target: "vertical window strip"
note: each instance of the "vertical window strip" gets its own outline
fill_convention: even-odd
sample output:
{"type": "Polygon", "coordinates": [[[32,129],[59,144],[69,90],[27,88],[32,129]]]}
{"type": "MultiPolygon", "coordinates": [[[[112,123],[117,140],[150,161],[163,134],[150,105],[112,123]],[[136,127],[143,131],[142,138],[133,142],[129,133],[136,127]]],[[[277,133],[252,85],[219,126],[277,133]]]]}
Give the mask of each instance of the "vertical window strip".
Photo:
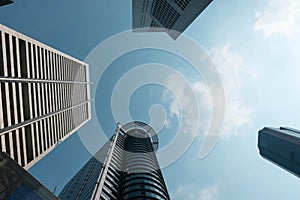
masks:
{"type": "Polygon", "coordinates": [[[30,98],[29,88],[30,90],[29,85],[31,83],[22,83],[23,100],[23,104],[24,116],[24,120],[29,120],[31,118],[32,114],[32,110],[29,108],[33,108],[31,106],[31,101],[30,103],[31,97],[30,98]]]}
{"type": "Polygon", "coordinates": [[[31,65],[30,61],[31,62],[29,54],[29,48],[28,43],[29,42],[25,41],[25,57],[26,63],[25,61],[26,67],[25,66],[26,71],[26,75],[25,78],[31,78],[30,71],[31,65]]]}
{"type": "Polygon", "coordinates": [[[12,36],[12,45],[11,43],[12,49],[11,48],[12,52],[12,54],[11,52],[12,57],[11,61],[12,65],[13,66],[11,70],[12,70],[12,77],[17,77],[17,52],[16,41],[16,37],[14,36],[12,36]]]}
{"type": "Polygon", "coordinates": [[[46,114],[45,103],[45,90],[44,92],[45,87],[45,83],[40,83],[41,87],[41,101],[42,111],[42,115],[45,115],[46,114]]]}
{"type": "MultiPolygon", "coordinates": [[[[9,77],[11,77],[11,68],[12,68],[11,64],[11,60],[10,49],[11,51],[10,44],[10,35],[7,33],[5,33],[5,37],[6,53],[6,71],[5,69],[4,71],[4,76],[9,77]]],[[[4,70],[5,68],[5,67],[4,65],[4,70]]]]}
{"type": "Polygon", "coordinates": [[[11,122],[11,89],[10,91],[11,87],[11,83],[5,82],[4,84],[5,88],[4,93],[5,99],[2,100],[6,102],[6,117],[7,115],[5,127],[11,126],[12,125],[11,122]]]}
{"type": "Polygon", "coordinates": [[[1,97],[1,102],[2,112],[0,113],[2,116],[2,122],[4,122],[0,124],[1,128],[7,127],[8,125],[8,121],[7,108],[6,91],[5,84],[7,83],[1,83],[0,81],[1,90],[1,94],[0,99],[1,97]]]}
{"type": "Polygon", "coordinates": [[[57,83],[53,84],[53,102],[54,102],[53,106],[53,110],[55,113],[58,109],[57,108],[58,104],[57,99],[57,84],[55,84],[57,83]]]}
{"type": "Polygon", "coordinates": [[[62,56],[63,59],[62,72],[63,77],[62,78],[65,82],[66,79],[66,69],[65,71],[66,67],[66,60],[64,56],[62,56]]]}
{"type": "Polygon", "coordinates": [[[4,56],[3,52],[3,48],[2,35],[2,31],[0,31],[0,77],[3,76],[4,76],[4,60],[3,56],[4,56]]]}
{"type": "Polygon", "coordinates": [[[50,80],[49,73],[49,59],[48,52],[49,52],[46,48],[44,53],[45,55],[45,69],[46,79],[49,80],[50,80]]]}
{"type": "MultiPolygon", "coordinates": [[[[12,124],[16,124],[19,122],[20,118],[20,112],[18,104],[19,103],[19,99],[18,95],[19,87],[18,83],[17,83],[12,82],[11,85],[12,86],[10,90],[11,90],[12,94],[10,100],[12,114],[12,124]]],[[[21,162],[20,147],[20,143],[18,130],[16,130],[9,133],[10,147],[11,156],[14,160],[20,164],[22,164],[21,162]]],[[[11,71],[12,73],[12,77],[17,77],[18,69],[17,64],[18,66],[17,55],[17,41],[16,43],[17,38],[14,35],[11,40],[10,38],[11,46],[11,52],[10,50],[11,55],[11,59],[12,67],[11,71]]]]}
{"type": "Polygon", "coordinates": [[[55,139],[54,130],[55,130],[54,123],[54,119],[53,118],[55,117],[51,116],[50,119],[50,123],[51,137],[51,145],[52,147],[55,143],[55,139]]]}
{"type": "Polygon", "coordinates": [[[21,136],[20,138],[20,142],[22,149],[21,160],[22,158],[22,166],[23,166],[27,165],[28,161],[27,163],[27,157],[26,144],[26,140],[25,129],[26,128],[22,127],[19,135],[21,136]]]}
{"type": "Polygon", "coordinates": [[[62,68],[63,63],[62,65],[62,56],[59,55],[59,75],[58,73],[59,77],[59,80],[63,80],[62,77],[63,73],[62,68]]]}
{"type": "Polygon", "coordinates": [[[53,86],[53,84],[52,83],[48,83],[48,90],[49,100],[48,98],[49,104],[49,113],[52,113],[53,111],[53,103],[54,105],[53,99],[53,95],[54,95],[52,90],[53,86]]]}
{"type": "Polygon", "coordinates": [[[54,78],[53,64],[54,63],[53,60],[53,52],[51,51],[49,51],[49,55],[50,65],[49,63],[50,67],[49,65],[50,73],[50,78],[48,79],[53,80],[54,80],[53,76],[54,78]]]}
{"type": "Polygon", "coordinates": [[[26,78],[28,78],[28,73],[27,69],[28,71],[27,64],[27,59],[26,44],[27,42],[19,38],[19,48],[20,56],[21,72],[21,77],[26,78]]]}
{"type": "Polygon", "coordinates": [[[36,123],[33,123],[32,126],[33,131],[31,132],[33,132],[34,144],[34,158],[38,157],[39,153],[38,147],[39,145],[38,137],[37,132],[37,128],[36,123]]]}
{"type": "Polygon", "coordinates": [[[11,123],[7,125],[9,126],[15,124],[15,115],[14,102],[14,98],[13,85],[14,83],[7,82],[9,83],[7,83],[8,85],[8,90],[6,92],[7,97],[8,95],[8,100],[7,105],[8,105],[7,109],[10,113],[10,118],[11,116],[10,121],[11,123]]]}
{"type": "Polygon", "coordinates": [[[71,105],[71,101],[72,97],[71,90],[70,91],[71,84],[67,84],[68,90],[68,107],[72,106],[71,105]]]}
{"type": "Polygon", "coordinates": [[[26,144],[27,162],[25,163],[28,163],[32,161],[34,157],[33,151],[34,153],[33,148],[34,146],[32,142],[33,142],[32,133],[32,126],[31,124],[26,126],[25,127],[25,138],[26,144]]]}
{"type": "MultiPolygon", "coordinates": [[[[3,83],[1,81],[0,84],[0,129],[4,128],[4,116],[3,107],[2,107],[4,103],[2,100],[3,97],[2,92],[2,87],[3,83]]],[[[1,146],[0,149],[1,151],[1,146]]],[[[1,140],[0,142],[1,144],[1,140]]]]}
{"type": "Polygon", "coordinates": [[[63,136],[63,127],[62,129],[63,125],[62,121],[63,123],[62,118],[62,113],[59,113],[58,117],[59,123],[59,139],[61,140],[63,136]]]}
{"type": "Polygon", "coordinates": [[[32,83],[31,93],[33,100],[32,99],[33,114],[33,118],[37,118],[38,113],[37,106],[37,97],[36,92],[37,88],[36,87],[36,83],[32,83]]]}
{"type": "MultiPolygon", "coordinates": [[[[5,108],[5,99],[3,98],[5,95],[6,94],[2,92],[2,84],[4,88],[4,85],[1,81],[0,83],[0,129],[4,128],[4,114],[6,117],[6,113],[3,112],[3,105],[5,108]]],[[[0,76],[4,76],[4,54],[3,45],[4,47],[2,40],[3,38],[2,33],[4,32],[0,31],[0,76]]],[[[0,149],[2,152],[2,143],[3,139],[1,135],[0,137],[0,149]]]]}
{"type": "Polygon", "coordinates": [[[42,122],[38,121],[36,122],[37,136],[38,140],[37,138],[38,144],[38,155],[42,154],[42,143],[41,130],[40,123],[42,122]]]}
{"type": "Polygon", "coordinates": [[[49,99],[48,86],[49,84],[48,83],[44,83],[45,87],[44,89],[45,89],[44,95],[46,96],[44,96],[45,100],[45,112],[46,110],[45,114],[48,114],[49,112],[49,99]]]}
{"type": "Polygon", "coordinates": [[[55,145],[57,142],[57,126],[56,119],[56,115],[53,115],[52,118],[53,123],[52,121],[53,131],[53,141],[55,145]]]}
{"type": "Polygon", "coordinates": [[[40,142],[40,149],[41,147],[40,153],[42,154],[44,151],[44,137],[43,132],[44,134],[43,126],[43,122],[41,119],[39,122],[39,126],[40,130],[39,128],[40,142]]]}
{"type": "MultiPolygon", "coordinates": [[[[67,123],[63,123],[63,130],[64,128],[63,132],[64,134],[63,133],[64,137],[65,137],[67,133],[66,124],[67,123]]],[[[64,110],[63,115],[63,122],[67,121],[66,120],[66,113],[64,110]]]]}
{"type": "Polygon", "coordinates": [[[36,46],[36,50],[37,62],[37,67],[36,65],[37,73],[37,77],[35,78],[39,79],[42,79],[41,72],[41,54],[40,50],[41,51],[39,46],[36,46]]]}
{"type": "Polygon", "coordinates": [[[53,52],[52,56],[53,58],[52,57],[53,61],[53,66],[52,64],[53,72],[53,80],[56,80],[56,76],[57,70],[56,71],[57,66],[56,57],[56,53],[53,52]]]}
{"type": "Polygon", "coordinates": [[[43,53],[43,48],[41,47],[39,47],[39,65],[40,77],[38,78],[43,79],[44,79],[44,69],[43,71],[44,66],[43,53]]]}
{"type": "Polygon", "coordinates": [[[56,120],[57,132],[57,139],[59,142],[61,137],[60,136],[61,132],[60,127],[60,116],[59,115],[61,114],[57,114],[56,116],[56,120]]]}
{"type": "Polygon", "coordinates": [[[46,120],[48,119],[44,119],[42,120],[43,122],[43,129],[44,143],[44,149],[42,150],[46,151],[47,150],[49,146],[48,145],[48,136],[47,138],[48,134],[47,125],[47,121],[46,120]]]}
{"type": "Polygon", "coordinates": [[[20,140],[19,133],[19,129],[15,130],[13,134],[15,135],[16,141],[14,141],[14,143],[16,148],[15,155],[18,157],[15,157],[15,159],[18,163],[18,164],[22,166],[21,158],[22,154],[21,156],[21,151],[20,147],[21,149],[20,140]]]}
{"type": "Polygon", "coordinates": [[[36,149],[36,156],[37,158],[40,154],[40,141],[39,132],[39,128],[38,123],[40,122],[35,122],[34,125],[35,126],[34,131],[35,135],[35,139],[36,143],[35,141],[36,149]]]}
{"type": "Polygon", "coordinates": [[[33,44],[32,47],[32,52],[33,68],[32,67],[33,74],[33,78],[36,79],[37,79],[38,75],[38,69],[37,65],[38,67],[37,56],[37,48],[35,44],[33,44]]]}
{"type": "Polygon", "coordinates": [[[61,109],[62,109],[66,108],[64,106],[65,101],[64,103],[64,97],[65,99],[64,94],[64,84],[60,84],[61,86],[61,109]]]}
{"type": "Polygon", "coordinates": [[[28,42],[27,45],[28,46],[27,50],[28,54],[27,52],[28,58],[28,78],[33,79],[34,76],[33,71],[33,64],[32,49],[32,44],[28,42]]]}
{"type": "Polygon", "coordinates": [[[47,141],[47,145],[48,143],[47,149],[51,147],[51,133],[50,124],[50,120],[48,116],[46,120],[45,119],[46,123],[46,129],[47,141]]]}

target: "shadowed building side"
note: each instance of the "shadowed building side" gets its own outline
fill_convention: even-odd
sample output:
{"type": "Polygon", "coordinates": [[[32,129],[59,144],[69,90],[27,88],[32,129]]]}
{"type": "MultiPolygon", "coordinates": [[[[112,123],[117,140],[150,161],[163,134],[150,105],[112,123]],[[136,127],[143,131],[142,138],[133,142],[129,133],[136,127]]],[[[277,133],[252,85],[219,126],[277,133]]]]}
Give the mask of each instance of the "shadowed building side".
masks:
{"type": "Polygon", "coordinates": [[[15,1],[11,0],[0,0],[0,7],[3,6],[10,4],[11,4],[15,1]]]}
{"type": "Polygon", "coordinates": [[[300,177],[300,131],[295,129],[285,127],[275,128],[270,128],[266,127],[259,131],[258,138],[258,147],[261,155],[268,160],[285,169],[295,175],[300,177]]]}
{"type": "Polygon", "coordinates": [[[80,170],[65,186],[62,191],[59,195],[60,199],[64,200],[65,199],[75,200],[76,199],[91,199],[94,189],[97,186],[98,182],[99,174],[101,174],[101,170],[103,169],[103,161],[104,161],[107,154],[110,146],[113,139],[113,137],[109,141],[104,144],[103,146],[80,170]]]}
{"type": "Polygon", "coordinates": [[[25,170],[20,166],[5,153],[0,152],[0,199],[11,200],[60,200],[56,196],[45,187],[25,170]]]}
{"type": "Polygon", "coordinates": [[[205,10],[212,1],[213,0],[132,0],[132,24],[133,31],[138,32],[167,32],[174,40],[178,38],[181,33],[183,33],[186,28],[205,10]]]}

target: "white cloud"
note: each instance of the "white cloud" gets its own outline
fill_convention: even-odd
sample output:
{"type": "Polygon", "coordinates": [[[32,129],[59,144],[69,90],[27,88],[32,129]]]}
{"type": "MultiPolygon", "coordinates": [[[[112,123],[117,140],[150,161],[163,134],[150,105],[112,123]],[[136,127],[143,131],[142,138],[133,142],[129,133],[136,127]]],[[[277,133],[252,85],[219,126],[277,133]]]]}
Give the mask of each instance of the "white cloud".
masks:
{"type": "Polygon", "coordinates": [[[255,31],[261,31],[266,38],[274,34],[278,34],[282,35],[286,37],[291,36],[291,35],[300,31],[300,0],[268,0],[267,6],[259,8],[256,12],[255,31]]]}
{"type": "Polygon", "coordinates": [[[229,136],[233,134],[237,134],[238,128],[251,123],[251,110],[243,103],[241,95],[242,90],[245,83],[250,78],[256,77],[256,72],[251,70],[251,69],[245,62],[241,56],[231,50],[230,44],[227,44],[220,48],[213,48],[210,52],[213,61],[219,72],[222,79],[223,84],[225,92],[226,110],[224,125],[223,130],[223,136],[229,136]]]}
{"type": "MultiPolygon", "coordinates": [[[[224,45],[223,47],[211,49],[210,54],[215,65],[221,77],[225,93],[225,108],[226,112],[224,121],[224,125],[222,135],[226,137],[236,134],[239,127],[243,126],[250,123],[251,110],[245,106],[241,99],[241,92],[243,85],[242,79],[249,76],[255,76],[255,74],[248,69],[241,56],[231,51],[230,45],[224,45]]],[[[184,133],[190,133],[200,137],[202,135],[198,133],[206,134],[210,123],[212,112],[211,98],[208,90],[205,84],[200,81],[191,83],[192,93],[198,97],[198,102],[195,103],[193,100],[191,93],[191,89],[176,75],[172,74],[167,78],[166,85],[167,87],[172,88],[173,92],[177,94],[178,102],[175,96],[167,92],[163,93],[163,99],[169,102],[170,117],[177,117],[178,121],[182,119],[182,124],[184,133]],[[195,133],[198,124],[199,132],[195,133]],[[197,112],[197,103],[199,106],[199,113],[197,112]]]]}
{"type": "Polygon", "coordinates": [[[215,200],[217,199],[219,195],[220,185],[218,184],[213,184],[215,185],[208,186],[203,188],[195,185],[182,185],[175,190],[176,191],[171,192],[171,198],[175,200],[215,200]]]}
{"type": "Polygon", "coordinates": [[[219,188],[218,188],[215,186],[209,186],[211,187],[204,188],[201,192],[199,198],[199,200],[212,200],[216,199],[219,193],[219,188]]]}
{"type": "MultiPolygon", "coordinates": [[[[163,96],[163,100],[169,103],[169,110],[170,118],[176,117],[180,123],[181,120],[181,131],[185,134],[189,134],[193,136],[197,136],[198,134],[196,131],[199,125],[200,130],[207,126],[209,122],[207,118],[210,114],[209,110],[210,108],[210,101],[209,94],[206,87],[202,82],[188,83],[186,79],[182,77],[177,74],[172,74],[167,77],[166,82],[166,87],[170,89],[173,93],[172,95],[169,91],[164,91],[163,96]],[[200,119],[200,115],[202,116],[206,116],[200,119]],[[197,96],[198,98],[199,101],[197,101],[197,96]]],[[[167,121],[165,125],[168,127],[170,125],[170,121],[167,121]]]]}

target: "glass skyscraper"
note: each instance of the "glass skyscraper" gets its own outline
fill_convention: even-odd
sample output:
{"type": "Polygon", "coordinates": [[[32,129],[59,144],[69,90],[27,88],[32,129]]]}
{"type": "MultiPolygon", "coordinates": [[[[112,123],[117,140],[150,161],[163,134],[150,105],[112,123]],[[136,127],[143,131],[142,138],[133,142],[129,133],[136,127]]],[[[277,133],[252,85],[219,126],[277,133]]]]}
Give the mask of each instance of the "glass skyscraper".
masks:
{"type": "Polygon", "coordinates": [[[119,124],[115,133],[110,139],[84,166],[69,182],[62,191],[59,196],[62,200],[89,199],[95,200],[102,199],[163,199],[167,200],[170,199],[156,155],[158,144],[158,139],[154,130],[147,124],[140,122],[132,122],[121,126],[119,124]]]}
{"type": "Polygon", "coordinates": [[[286,127],[274,128],[266,127],[259,131],[258,140],[258,147],[262,156],[270,161],[283,168],[295,175],[300,177],[300,131],[298,130],[286,127]]]}
{"type": "Polygon", "coordinates": [[[162,31],[166,32],[175,40],[206,8],[213,0],[132,0],[132,9],[133,13],[132,15],[133,31],[140,32],[153,32],[162,31]]]}
{"type": "Polygon", "coordinates": [[[27,169],[51,151],[56,145],[64,140],[84,124],[91,118],[90,103],[89,65],[85,63],[9,28],[0,24],[0,151],[5,152],[21,166],[27,169]]]}
{"type": "Polygon", "coordinates": [[[37,180],[33,177],[6,154],[7,153],[0,152],[0,199],[3,200],[59,200],[54,194],[45,187],[37,180]]]}

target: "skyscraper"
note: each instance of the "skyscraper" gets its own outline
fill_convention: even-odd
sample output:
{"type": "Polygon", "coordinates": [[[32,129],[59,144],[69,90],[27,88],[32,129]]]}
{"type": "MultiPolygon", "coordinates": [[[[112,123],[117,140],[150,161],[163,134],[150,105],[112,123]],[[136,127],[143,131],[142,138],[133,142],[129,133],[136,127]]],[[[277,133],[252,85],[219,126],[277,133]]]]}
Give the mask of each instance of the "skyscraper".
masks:
{"type": "Polygon", "coordinates": [[[120,127],[119,125],[114,135],[111,138],[84,166],[69,182],[62,191],[59,196],[62,200],[89,199],[93,200],[104,199],[166,199],[170,199],[167,190],[156,156],[156,152],[158,147],[158,139],[154,130],[147,124],[140,122],[132,122],[120,127]]]}
{"type": "Polygon", "coordinates": [[[7,200],[60,200],[56,196],[45,187],[37,180],[33,177],[6,154],[7,153],[0,152],[0,200],[7,200]]]}
{"type": "Polygon", "coordinates": [[[133,31],[140,32],[153,32],[162,31],[166,32],[175,40],[205,9],[213,0],[132,0],[132,9],[133,13],[132,15],[133,31]]]}
{"type": "Polygon", "coordinates": [[[0,0],[0,7],[6,5],[13,3],[13,0],[0,0]]]}
{"type": "Polygon", "coordinates": [[[27,169],[52,150],[57,144],[65,139],[73,133],[91,118],[89,86],[89,66],[86,64],[59,51],[26,36],[0,24],[0,150],[7,153],[12,158],[20,165],[27,169]]]}
{"type": "Polygon", "coordinates": [[[262,156],[267,159],[297,176],[300,177],[300,131],[298,130],[286,127],[274,128],[270,128],[266,127],[259,131],[258,140],[258,147],[262,156]]]}

